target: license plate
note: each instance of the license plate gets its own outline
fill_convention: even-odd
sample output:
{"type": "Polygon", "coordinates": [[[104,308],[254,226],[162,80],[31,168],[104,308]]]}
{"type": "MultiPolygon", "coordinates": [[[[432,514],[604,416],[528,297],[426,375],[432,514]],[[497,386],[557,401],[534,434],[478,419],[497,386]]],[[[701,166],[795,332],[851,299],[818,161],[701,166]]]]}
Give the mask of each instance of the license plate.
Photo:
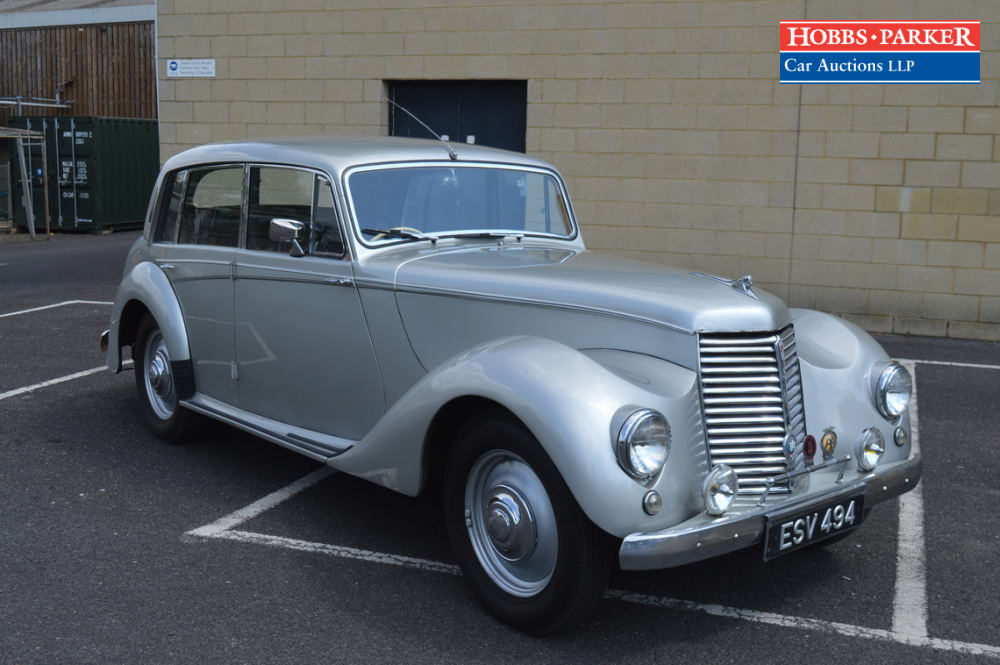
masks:
{"type": "Polygon", "coordinates": [[[862,523],[864,512],[864,493],[827,503],[820,507],[782,515],[767,516],[764,560],[769,560],[854,528],[862,523]]]}

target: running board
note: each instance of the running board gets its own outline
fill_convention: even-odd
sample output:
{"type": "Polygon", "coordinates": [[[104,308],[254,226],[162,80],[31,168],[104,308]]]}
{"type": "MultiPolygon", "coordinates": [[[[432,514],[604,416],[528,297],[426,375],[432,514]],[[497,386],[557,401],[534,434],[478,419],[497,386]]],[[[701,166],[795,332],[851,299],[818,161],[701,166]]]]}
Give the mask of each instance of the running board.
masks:
{"type": "Polygon", "coordinates": [[[351,448],[356,442],[275,421],[240,409],[221,401],[196,392],[189,400],[181,400],[180,404],[192,410],[217,420],[221,421],[318,461],[325,462],[351,448]]]}

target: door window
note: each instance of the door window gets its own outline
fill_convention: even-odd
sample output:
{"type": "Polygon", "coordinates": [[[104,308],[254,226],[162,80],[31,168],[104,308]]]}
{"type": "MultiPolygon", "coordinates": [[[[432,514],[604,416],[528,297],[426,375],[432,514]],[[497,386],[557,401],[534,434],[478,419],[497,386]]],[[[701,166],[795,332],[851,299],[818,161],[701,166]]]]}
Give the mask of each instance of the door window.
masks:
{"type": "Polygon", "coordinates": [[[246,248],[253,250],[261,250],[287,253],[291,248],[291,241],[274,241],[270,239],[269,229],[272,219],[287,219],[301,222],[304,227],[300,245],[310,253],[342,256],[344,248],[338,222],[330,183],[326,178],[305,170],[277,167],[251,167],[246,248]]]}
{"type": "Polygon", "coordinates": [[[241,216],[243,169],[240,165],[189,171],[178,237],[180,243],[236,247],[238,243],[241,216]]]}

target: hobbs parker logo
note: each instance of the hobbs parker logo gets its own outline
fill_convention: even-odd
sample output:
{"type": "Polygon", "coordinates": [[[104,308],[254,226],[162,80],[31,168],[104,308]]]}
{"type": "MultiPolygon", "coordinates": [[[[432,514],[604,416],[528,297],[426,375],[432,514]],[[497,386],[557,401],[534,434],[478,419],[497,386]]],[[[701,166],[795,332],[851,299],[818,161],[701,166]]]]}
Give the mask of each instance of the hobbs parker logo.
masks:
{"type": "Polygon", "coordinates": [[[980,21],[814,21],[780,21],[779,82],[784,83],[980,83],[980,21]]]}

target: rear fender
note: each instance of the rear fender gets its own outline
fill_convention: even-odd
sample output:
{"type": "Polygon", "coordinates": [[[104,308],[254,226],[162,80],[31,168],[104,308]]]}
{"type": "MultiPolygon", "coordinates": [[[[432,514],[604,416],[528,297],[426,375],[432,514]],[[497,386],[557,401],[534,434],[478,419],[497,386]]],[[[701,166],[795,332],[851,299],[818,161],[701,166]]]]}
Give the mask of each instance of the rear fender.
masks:
{"type": "Polygon", "coordinates": [[[145,261],[136,264],[124,276],[118,288],[112,313],[106,361],[109,369],[116,373],[122,370],[121,346],[131,342],[122,340],[122,313],[137,303],[142,305],[155,319],[160,329],[172,361],[186,361],[191,359],[187,333],[182,312],[174,291],[164,271],[153,262],[145,261]]]}

